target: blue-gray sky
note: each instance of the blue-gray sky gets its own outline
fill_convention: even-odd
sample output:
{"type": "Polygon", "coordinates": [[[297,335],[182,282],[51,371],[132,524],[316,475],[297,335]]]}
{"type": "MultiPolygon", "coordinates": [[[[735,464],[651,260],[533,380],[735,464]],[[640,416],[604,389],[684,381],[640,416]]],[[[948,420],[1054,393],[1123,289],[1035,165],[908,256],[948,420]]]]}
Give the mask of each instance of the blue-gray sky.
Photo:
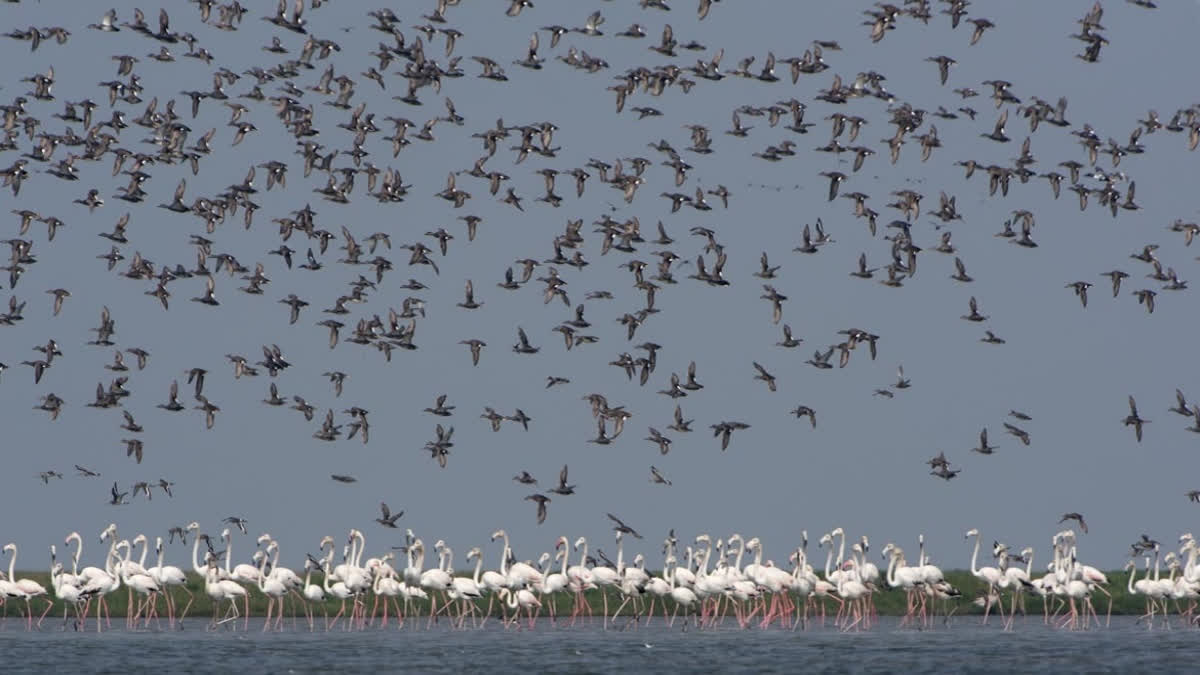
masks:
{"type": "MultiPolygon", "coordinates": [[[[111,176],[112,158],[80,163],[80,181],[62,182],[33,160],[19,198],[2,191],[6,237],[15,237],[20,207],[66,221],[52,243],[39,222],[29,232],[35,258],[14,291],[27,305],[22,322],[0,328],[5,489],[0,491],[1,537],[22,545],[21,567],[41,567],[46,546],[79,529],[96,561],[95,534],[114,520],[127,537],[197,520],[211,533],[228,514],[246,517],[252,533],[271,532],[293,564],[323,536],[363,527],[372,551],[401,540],[373,523],[380,500],[406,512],[399,524],[465,551],[506,527],[521,558],[534,558],[560,535],[586,535],[611,550],[610,511],[648,536],[636,546],[657,566],[657,541],[667,532],[759,535],[778,561],[806,529],[812,538],[834,527],[911,547],[923,531],[939,565],[967,566],[966,529],[1043,552],[1062,512],[1083,512],[1092,531],[1080,540],[1082,558],[1115,567],[1139,533],[1170,540],[1190,527],[1196,508],[1183,494],[1200,486],[1189,419],[1169,412],[1176,386],[1200,400],[1193,355],[1197,305],[1192,291],[1161,291],[1150,316],[1131,291],[1162,288],[1130,254],[1156,243],[1160,260],[1188,279],[1198,252],[1167,226],[1198,218],[1186,133],[1144,133],[1145,154],[1126,156],[1117,168],[1137,183],[1138,211],[1080,210],[1067,185],[1057,201],[1043,177],[988,198],[986,174],[965,181],[959,160],[1011,166],[1029,129],[1017,106],[1009,106],[1008,144],[986,141],[998,114],[983,80],[1006,79],[1021,100],[1069,98],[1069,129],[1043,125],[1031,136],[1038,173],[1088,156],[1071,132],[1086,123],[1123,144],[1150,108],[1167,120],[1194,102],[1189,86],[1200,14],[1195,3],[1164,3],[1153,11],[1110,0],[1102,17],[1107,44],[1097,64],[1075,58],[1085,44],[1070,37],[1092,2],[975,3],[969,10],[996,23],[973,47],[969,23],[954,30],[940,13],[926,25],[906,17],[877,45],[869,42],[864,3],[721,2],[700,22],[693,2],[674,2],[672,12],[641,10],[636,2],[540,3],[510,19],[496,0],[449,7],[464,76],[420,91],[421,107],[403,104],[402,58],[388,68],[386,92],[359,74],[378,62],[367,53],[391,37],[369,29],[368,5],[336,1],[305,13],[311,33],[342,48],[294,81],[311,87],[328,64],[357,82],[355,95],[384,131],[368,137],[366,162],[397,169],[413,187],[403,204],[379,205],[360,174],[349,206],[321,200],[322,171],[305,180],[295,145],[267,104],[240,99],[258,129],[233,148],[228,108],[206,99],[193,120],[185,89],[207,90],[218,66],[239,72],[281,61],[261,48],[277,34],[295,58],[305,38],[262,21],[275,3],[258,1],[235,33],[201,24],[194,4],[170,3],[172,31],[190,32],[215,58],[164,63],[146,58],[160,43],[127,29],[111,34],[86,29],[103,9],[65,14],[60,3],[3,4],[0,16],[7,27],[66,25],[68,43],[0,40],[4,103],[31,89],[21,78],[55,67],[54,101],[27,104],[44,131],[63,132],[63,100],[99,101],[96,121],[112,117],[103,81],[116,77],[115,54],[135,55],[146,99],[174,100],[193,141],[215,126],[213,150],[194,177],[185,165],[152,165],[143,205],[114,198],[128,176],[111,176]],[[394,271],[342,320],[348,326],[415,296],[428,304],[411,353],[398,349],[389,365],[377,350],[343,342],[330,351],[322,314],[363,270],[340,264],[339,235],[315,272],[287,268],[267,251],[280,245],[275,219],[307,203],[317,211],[317,228],[391,234],[394,271]],[[187,178],[186,203],[240,181],[249,166],[273,159],[289,162],[288,188],[268,191],[260,169],[253,227],[243,229],[240,212],[209,237],[249,268],[262,261],[271,280],[263,296],[241,294],[242,280],[216,275],[217,308],[187,301],[203,292],[202,278],[175,280],[169,313],[145,294],[154,284],[121,277],[135,251],[157,264],[193,266],[201,220],[156,208],[187,178]],[[725,73],[744,57],[799,56],[815,39],[839,41],[843,51],[825,50],[828,71],[772,84],[736,77],[632,97],[618,116],[610,87],[628,67],[694,64],[723,48],[725,73]],[[516,258],[549,258],[552,238],[577,217],[584,219],[586,269],[558,266],[573,305],[583,303],[599,343],[567,351],[554,327],[572,315],[558,300],[546,305],[536,280],[511,293],[495,286],[516,258]],[[656,244],[602,256],[592,222],[607,214],[620,221],[637,215],[649,241],[660,218],[675,242],[677,284],[659,289],[656,313],[629,343],[617,318],[644,306],[624,262],[655,262],[656,244]],[[469,170],[497,117],[510,125],[554,121],[559,156],[514,163],[515,135],[488,161],[525,200],[523,214],[488,194],[485,180],[459,176],[471,198],[461,210],[436,197],[448,172],[469,170]],[[846,83],[869,69],[883,74],[897,105],[977,109],[976,120],[926,118],[917,135],[936,124],[942,144],[925,163],[911,134],[896,165],[888,163],[888,103],[867,97],[839,107],[813,98],[839,74],[846,83]],[[88,408],[97,382],[109,383],[113,349],[87,345],[103,304],[112,309],[118,346],[151,351],[148,368],[131,372],[125,406],[144,427],[145,460],[125,458],[120,411],[88,408]],[[917,274],[898,289],[848,276],[862,251],[873,268],[889,263],[890,192],[905,188],[925,195],[912,237],[921,248],[917,274]],[[567,175],[558,179],[561,209],[540,202],[543,167],[562,170],[638,155],[653,162],[631,206],[593,175],[581,200],[567,175]],[[693,167],[681,192],[728,186],[729,209],[670,211],[672,172],[647,144],[666,138],[693,167]],[[807,104],[811,132],[801,136],[746,114],[747,139],[724,134],[736,106],[769,106],[794,96],[807,104]],[[877,361],[859,348],[845,369],[817,370],[803,362],[852,326],[880,335],[877,361]],[[858,173],[849,171],[853,154],[821,154],[835,111],[867,118],[857,143],[877,150],[858,173]],[[325,443],[311,437],[326,409],[368,408],[372,440],[325,443]],[[465,125],[436,124],[433,143],[416,140],[391,159],[388,115],[423,122],[445,114],[444,97],[452,98],[465,125]],[[704,242],[687,231],[697,225],[713,228],[728,255],[724,289],[687,279],[704,242]],[[578,493],[554,498],[543,526],[512,475],[527,469],[548,489],[566,462],[578,493]],[[938,191],[955,196],[963,219],[948,226],[973,283],[951,281],[954,256],[936,252],[938,191]],[[598,447],[587,394],[596,392],[635,414],[614,444],[598,447]],[[656,393],[694,360],[704,389],[680,400],[694,433],[667,431],[675,401],[656,393]],[[661,344],[657,369],[644,388],[607,363],[645,339],[661,344]],[[235,378],[226,353],[260,360],[262,345],[275,343],[294,366],[277,377],[235,378]],[[427,266],[407,267],[403,248],[441,226],[455,236],[436,276],[427,266]],[[108,487],[164,477],[176,483],[174,497],[107,507],[108,487]],[[866,192],[882,226],[874,238],[846,200],[826,201],[829,170],[848,173],[842,192],[866,192]],[[774,287],[789,297],[777,327],[754,274],[762,250],[781,268],[774,287]],[[125,261],[110,273],[97,258],[109,245],[97,235],[130,211],[125,261]],[[1016,208],[1034,212],[1036,250],[993,236],[1016,208]],[[191,366],[209,370],[204,393],[222,409],[209,432],[184,382],[191,366]],[[315,421],[261,403],[270,383],[319,407],[315,421]],[[456,427],[448,468],[441,470],[422,448],[439,422],[456,427]],[[707,48],[668,58],[651,51],[665,24],[707,48]],[[603,37],[569,33],[552,49],[545,25],[581,26],[594,8],[604,13],[603,37]],[[25,361],[50,337],[65,351],[37,386],[25,361]],[[804,225],[821,218],[833,240],[813,255],[794,253],[804,225]],[[528,433],[508,421],[497,434],[479,416],[485,406],[533,417],[528,433]],[[1029,448],[1002,431],[1013,408],[1032,414],[1029,448]],[[609,63],[591,75],[557,60],[573,46],[609,63]],[[941,450],[962,473],[948,484],[931,476],[923,462],[941,450]],[[1141,445],[1122,423],[1132,393],[1149,423],[1141,445]],[[536,72],[514,65],[537,30],[546,67],[536,72]],[[714,154],[689,153],[688,123],[710,128],[714,154]],[[722,420],[746,421],[724,453],[707,427],[722,420]],[[481,80],[473,55],[492,57],[508,72],[508,82],[481,80]],[[751,155],[790,138],[798,154],[773,164],[751,155]],[[159,411],[172,379],[179,379],[187,412],[159,411]],[[33,408],[50,391],[68,402],[58,422],[33,408]],[[290,292],[312,303],[293,327],[280,300],[290,292]],[[913,386],[887,400],[871,393],[894,382],[901,363],[913,386]],[[448,420],[421,412],[441,392],[458,408],[448,420]],[[666,457],[644,439],[651,425],[675,440],[666,457]],[[532,356],[512,352],[518,325],[542,351],[532,356]],[[990,457],[968,452],[986,425],[997,451],[990,457]],[[93,213],[72,201],[95,187],[107,202],[93,213]],[[1078,279],[1094,283],[1086,311],[1066,285],[1078,279]],[[753,378],[753,360],[778,376],[778,393],[753,378]],[[795,350],[777,348],[784,322],[805,342],[795,350]],[[787,414],[800,403],[817,410],[817,429],[787,414]],[[928,56],[956,58],[946,87],[928,56]],[[460,339],[488,342],[476,369],[460,339]],[[1130,273],[1116,300],[1102,271],[1130,273]],[[458,309],[467,278],[483,308],[458,309]],[[57,318],[47,289],[72,291],[57,318]],[[973,294],[987,323],[962,321],[973,294]],[[322,372],[349,374],[339,399],[322,372]],[[633,21],[646,26],[646,39],[615,36],[633,21]],[[483,217],[474,243],[457,216],[483,217]],[[654,106],[665,114],[639,121],[632,106],[654,106]],[[1008,340],[1004,346],[979,342],[985,328],[1008,340]],[[67,475],[45,486],[36,476],[49,468],[67,475]],[[982,95],[963,102],[951,89],[972,86],[982,95]],[[101,471],[101,479],[75,476],[75,463],[101,471]],[[418,293],[399,288],[411,276],[430,287],[418,293]],[[569,377],[569,384],[545,390],[548,375],[569,377]],[[674,484],[651,484],[652,463],[674,484]],[[585,293],[603,288],[614,300],[584,300],[585,293]],[[334,483],[329,474],[352,474],[357,484],[334,483]]],[[[349,115],[306,90],[325,149],[350,149],[349,115]]],[[[411,45],[433,1],[400,5],[400,28],[411,45]]],[[[115,146],[149,153],[148,130],[131,124],[115,146]]],[[[445,65],[444,38],[438,34],[425,53],[445,65]]],[[[134,3],[113,0],[121,22],[131,20],[134,3]]],[[[116,104],[131,122],[146,104],[116,104]]],[[[240,96],[254,84],[246,77],[226,90],[240,96]]],[[[295,235],[298,264],[310,243],[295,235]]],[[[159,7],[142,6],[154,27],[159,7]]],[[[61,146],[55,160],[81,149],[61,146]]]]}

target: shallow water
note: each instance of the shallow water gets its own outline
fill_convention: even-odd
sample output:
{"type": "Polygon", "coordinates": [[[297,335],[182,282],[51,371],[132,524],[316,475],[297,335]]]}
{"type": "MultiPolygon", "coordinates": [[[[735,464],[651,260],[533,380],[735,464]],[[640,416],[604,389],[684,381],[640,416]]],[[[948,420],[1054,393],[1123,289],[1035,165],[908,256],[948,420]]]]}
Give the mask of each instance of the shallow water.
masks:
{"type": "Polygon", "coordinates": [[[598,626],[554,628],[545,623],[534,630],[504,630],[494,621],[484,629],[456,631],[434,626],[434,630],[388,630],[260,633],[261,619],[251,619],[251,631],[205,631],[203,622],[190,622],[184,631],[79,633],[57,631],[48,623],[43,631],[29,634],[11,620],[0,634],[0,653],[6,655],[4,673],[57,671],[67,667],[78,672],[235,672],[274,673],[348,671],[491,672],[615,673],[680,671],[701,672],[853,672],[998,672],[1112,672],[1178,672],[1193,669],[1200,650],[1200,631],[1184,628],[1148,631],[1129,617],[1114,617],[1111,628],[1073,633],[1051,629],[1032,617],[1009,632],[979,625],[977,618],[964,618],[930,631],[899,629],[897,619],[883,618],[870,632],[840,633],[830,627],[794,632],[783,630],[737,630],[734,626],[702,631],[660,627],[604,631],[598,626]]]}

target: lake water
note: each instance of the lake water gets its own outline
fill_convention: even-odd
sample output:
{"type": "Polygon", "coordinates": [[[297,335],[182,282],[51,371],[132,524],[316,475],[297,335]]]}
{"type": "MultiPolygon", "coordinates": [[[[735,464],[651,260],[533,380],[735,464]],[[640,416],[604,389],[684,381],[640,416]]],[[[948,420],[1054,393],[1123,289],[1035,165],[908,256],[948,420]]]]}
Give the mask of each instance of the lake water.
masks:
{"type": "Polygon", "coordinates": [[[4,673],[29,672],[220,672],[277,673],[394,671],[515,673],[748,672],[762,673],[861,672],[1193,672],[1200,649],[1200,631],[1184,628],[1148,631],[1128,617],[1114,617],[1111,628],[1074,633],[1049,629],[1034,617],[1007,633],[969,617],[927,632],[898,628],[896,619],[884,618],[869,632],[842,634],[829,627],[795,632],[783,630],[737,630],[734,626],[702,631],[656,626],[634,630],[601,630],[599,626],[505,630],[493,621],[485,629],[457,631],[435,626],[433,630],[387,630],[261,633],[261,619],[252,619],[251,630],[205,632],[203,622],[191,622],[186,630],[173,632],[61,632],[47,622],[42,632],[26,633],[10,620],[0,636],[4,673]]]}

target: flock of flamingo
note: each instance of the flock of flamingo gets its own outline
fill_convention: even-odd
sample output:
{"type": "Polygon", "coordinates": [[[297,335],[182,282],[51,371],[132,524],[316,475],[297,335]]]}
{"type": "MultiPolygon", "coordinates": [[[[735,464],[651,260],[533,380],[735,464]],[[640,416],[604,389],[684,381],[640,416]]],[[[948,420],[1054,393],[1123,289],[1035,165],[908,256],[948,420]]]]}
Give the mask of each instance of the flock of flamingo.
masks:
{"type": "MultiPolygon", "coordinates": [[[[268,600],[263,630],[283,630],[285,600],[292,600],[292,628],[298,627],[297,606],[301,606],[309,631],[317,630],[316,610],[323,612],[323,630],[332,630],[341,622],[344,630],[387,627],[390,617],[400,626],[425,624],[427,629],[442,617],[454,628],[485,626],[498,600],[504,628],[533,628],[544,609],[553,624],[596,620],[594,607],[584,591],[599,590],[603,628],[620,616],[628,617],[624,627],[652,622],[659,612],[669,628],[681,612],[700,629],[724,625],[731,614],[739,627],[809,628],[811,615],[825,624],[827,605],[837,606],[832,625],[843,631],[869,629],[877,618],[873,597],[887,591],[906,593],[906,610],[900,626],[932,627],[939,614],[945,622],[956,611],[961,594],[930,560],[921,534],[914,565],[894,542],[883,547],[884,571],[869,561],[870,543],[865,535],[851,545],[847,556],[845,530],[837,527],[818,540],[825,553],[823,576],[809,563],[807,531],[788,558],[789,568],[764,559],[763,541],[734,534],[726,539],[701,534],[681,550],[673,531],[663,542],[661,574],[646,571],[646,557],[639,552],[626,564],[623,530],[616,530],[617,561],[599,565],[589,554],[587,538],[558,537],[553,552],[543,552],[536,561],[516,561],[506,531],[496,530],[491,541],[503,540],[498,570],[483,570],[483,552],[478,546],[465,554],[474,574],[454,576],[453,550],[440,539],[434,545],[438,566],[425,568],[426,545],[408,529],[405,545],[364,561],[365,534],[353,528],[335,566],[336,542],[330,535],[320,539],[321,558],[307,554],[301,575],[279,564],[280,546],[268,533],[260,535],[250,563],[232,565],[234,538],[228,527],[221,534],[222,551],[194,522],[180,532],[194,535],[190,563],[213,607],[209,630],[229,624],[249,629],[249,595],[255,590],[268,600]],[[560,596],[574,597],[569,616],[556,615],[560,596]],[[406,557],[401,569],[394,565],[398,551],[406,557]],[[330,618],[327,600],[340,605],[330,618]],[[742,566],[744,554],[753,555],[753,561],[742,566]],[[610,596],[620,603],[610,612],[610,596]]],[[[6,621],[9,602],[22,602],[27,630],[39,629],[57,600],[62,602],[64,631],[73,618],[74,629],[83,631],[93,606],[96,631],[112,626],[106,596],[127,588],[127,630],[161,628],[160,603],[165,607],[169,629],[180,628],[195,598],[182,568],[164,563],[164,538],[155,536],[156,565],[146,568],[149,539],[143,534],[119,541],[115,523],[100,533],[100,543],[109,543],[103,567],[80,566],[84,537],[73,531],[63,541],[70,554],[70,572],[50,546],[50,576],[53,596],[37,581],[16,578],[17,544],[9,543],[2,551],[9,556],[7,578],[0,572],[0,595],[6,621]],[[187,600],[179,611],[175,589],[187,600]],[[45,603],[35,620],[34,602],[45,603]]],[[[1052,538],[1052,560],[1044,577],[1033,577],[1034,549],[1013,553],[1006,544],[993,543],[994,566],[977,566],[982,537],[974,528],[965,537],[975,539],[969,569],[986,590],[973,602],[983,608],[984,625],[995,607],[1005,630],[1010,630],[1028,595],[1042,598],[1044,624],[1077,630],[1101,624],[1092,600],[1094,592],[1107,597],[1106,627],[1113,607],[1105,573],[1078,560],[1074,530],[1061,531],[1052,538]]],[[[1191,534],[1182,535],[1179,550],[1159,558],[1160,544],[1144,538],[1128,564],[1128,593],[1144,596],[1146,626],[1169,625],[1169,600],[1190,625],[1200,592],[1200,548],[1191,534]],[[1137,555],[1145,558],[1144,576],[1137,580],[1137,555]]]]}

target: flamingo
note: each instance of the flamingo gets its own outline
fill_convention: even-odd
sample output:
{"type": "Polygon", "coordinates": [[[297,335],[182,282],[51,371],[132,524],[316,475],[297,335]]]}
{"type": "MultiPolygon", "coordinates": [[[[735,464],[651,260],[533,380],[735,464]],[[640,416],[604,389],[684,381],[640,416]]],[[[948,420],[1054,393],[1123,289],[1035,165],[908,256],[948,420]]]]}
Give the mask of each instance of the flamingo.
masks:
{"type": "MultiPolygon", "coordinates": [[[[489,604],[482,621],[481,626],[486,624],[491,615],[493,606],[499,590],[507,585],[507,562],[508,552],[506,548],[501,551],[500,567],[499,571],[489,570],[483,571],[481,576],[477,574],[475,579],[481,590],[489,594],[489,604]]],[[[492,533],[491,539],[492,543],[501,535],[503,530],[492,533]]],[[[502,602],[501,607],[506,622],[505,606],[502,602]]],[[[550,609],[553,615],[553,603],[550,609]]]]}
{"type": "MultiPolygon", "coordinates": [[[[869,590],[866,586],[858,577],[858,571],[860,567],[860,561],[854,554],[862,555],[862,546],[857,543],[852,546],[853,574],[843,574],[838,581],[838,595],[845,601],[850,603],[851,609],[855,616],[855,620],[848,625],[843,626],[842,630],[847,631],[856,627],[864,621],[865,599],[869,594],[869,590]]],[[[869,617],[865,618],[869,621],[869,617]]]]}
{"type": "MultiPolygon", "coordinates": [[[[75,583],[77,579],[73,574],[64,573],[63,565],[55,561],[54,551],[52,546],[50,578],[55,596],[62,600],[64,604],[63,624],[64,630],[66,625],[70,607],[74,607],[76,614],[76,628],[78,629],[80,614],[84,597],[79,586],[75,583]]],[[[0,594],[3,594],[3,589],[0,589],[0,594]]]]}
{"type": "Polygon", "coordinates": [[[302,594],[306,602],[305,606],[305,610],[311,633],[313,630],[313,618],[311,605],[315,603],[320,603],[325,613],[326,622],[328,625],[328,617],[327,610],[324,606],[325,594],[324,590],[321,586],[311,583],[311,576],[313,569],[317,566],[310,560],[305,560],[305,569],[306,573],[303,581],[302,594]]]}
{"type": "MultiPolygon", "coordinates": [[[[14,574],[15,563],[18,553],[17,544],[9,543],[2,550],[7,553],[11,553],[8,575],[10,587],[4,593],[22,598],[27,606],[27,629],[32,631],[32,616],[31,599],[35,597],[43,597],[47,595],[47,591],[41,584],[29,579],[17,579],[14,574]],[[12,593],[14,588],[18,593],[12,593]]],[[[47,606],[39,618],[38,625],[39,629],[45,615],[53,608],[53,602],[47,599],[47,606]]]]}
{"type": "Polygon", "coordinates": [[[179,617],[181,621],[186,615],[194,599],[194,594],[188,589],[186,576],[180,568],[163,564],[164,552],[162,537],[156,537],[157,566],[150,568],[147,572],[158,584],[162,588],[169,615],[169,626],[173,628],[175,620],[174,608],[175,602],[168,588],[175,586],[181,587],[190,599],[179,617]]]}
{"type": "Polygon", "coordinates": [[[514,592],[511,588],[504,587],[499,590],[499,597],[506,602],[509,609],[514,610],[511,621],[514,625],[520,618],[520,610],[525,610],[528,618],[528,626],[532,629],[535,623],[534,609],[540,609],[542,604],[532,592],[526,589],[519,589],[514,592]]]}
{"type": "Polygon", "coordinates": [[[551,622],[554,623],[556,618],[556,603],[555,595],[566,590],[570,580],[568,574],[569,550],[569,539],[565,536],[560,536],[556,542],[556,548],[554,556],[554,562],[561,560],[561,571],[545,575],[539,590],[544,598],[549,597],[549,603],[551,622]]]}
{"type": "MultiPolygon", "coordinates": [[[[792,626],[793,631],[803,621],[807,629],[808,606],[815,589],[816,578],[807,562],[806,555],[803,548],[798,548],[793,555],[789,556],[789,561],[794,562],[795,566],[792,573],[791,589],[795,591],[803,607],[801,614],[796,619],[792,626]]],[[[806,543],[807,538],[806,533],[803,539],[806,543]]]]}
{"type": "MultiPolygon", "coordinates": [[[[435,544],[435,550],[439,555],[439,567],[421,572],[419,583],[420,587],[436,593],[441,592],[443,596],[452,583],[451,575],[444,569],[446,565],[445,542],[439,539],[435,544]]],[[[436,617],[436,598],[431,601],[429,620],[430,627],[436,617]]],[[[418,551],[419,558],[417,566],[422,568],[425,552],[422,546],[418,551]]]]}
{"type": "Polygon", "coordinates": [[[573,609],[571,620],[572,625],[586,605],[589,616],[592,612],[591,607],[584,597],[582,592],[593,585],[592,571],[587,567],[587,541],[585,537],[580,537],[575,541],[573,549],[580,552],[580,563],[569,567],[567,571],[569,586],[575,594],[575,605],[573,609]]]}
{"type": "MultiPolygon", "coordinates": [[[[976,537],[975,545],[971,560],[971,571],[974,576],[987,584],[988,598],[995,591],[1001,582],[1005,580],[1003,575],[996,567],[977,567],[977,558],[980,546],[980,538],[978,529],[971,529],[966,533],[965,538],[976,537]]],[[[985,608],[983,623],[986,625],[990,607],[990,602],[985,608]]],[[[1003,609],[1002,600],[997,596],[1001,614],[1003,615],[1003,609]]]]}
{"type": "Polygon", "coordinates": [[[918,587],[925,583],[920,569],[907,566],[900,548],[889,543],[884,547],[883,556],[891,558],[886,573],[886,581],[890,587],[904,589],[907,597],[907,604],[906,615],[900,624],[901,626],[913,619],[913,614],[916,610],[916,599],[924,596],[918,596],[918,587]]]}
{"type": "Polygon", "coordinates": [[[1024,604],[1020,594],[1027,588],[1035,588],[1030,578],[1034,551],[1032,547],[1027,547],[1019,553],[1026,559],[1026,569],[1007,566],[1009,555],[1006,547],[1001,549],[1001,566],[1008,585],[1012,587],[1012,596],[1010,600],[1010,613],[1006,628],[1011,629],[1019,601],[1024,615],[1024,604]]]}
{"type": "MultiPolygon", "coordinates": [[[[603,624],[604,629],[607,630],[608,611],[607,594],[606,589],[617,585],[620,580],[620,576],[615,569],[605,566],[597,566],[590,569],[592,581],[600,590],[603,602],[603,609],[604,613],[603,624]]],[[[618,558],[621,557],[620,553],[622,545],[623,533],[619,531],[615,533],[619,553],[618,558]]],[[[586,539],[584,544],[586,552],[586,539]]]]}
{"type": "MultiPolygon", "coordinates": [[[[276,576],[265,571],[268,555],[263,555],[259,562],[257,588],[268,599],[267,612],[263,628],[264,633],[270,627],[274,606],[277,601],[279,607],[276,621],[277,629],[281,629],[282,623],[283,598],[287,592],[287,586],[276,576]]],[[[274,559],[269,563],[273,566],[277,562],[279,553],[278,547],[274,547],[274,559]]]]}
{"type": "Polygon", "coordinates": [[[99,614],[102,607],[107,615],[107,602],[103,594],[114,584],[114,579],[106,570],[91,566],[86,566],[82,570],[78,569],[83,544],[81,535],[77,532],[71,532],[64,540],[64,546],[68,546],[73,541],[77,544],[72,556],[72,573],[76,575],[81,589],[87,598],[82,619],[85,624],[88,606],[94,596],[98,598],[97,615],[97,627],[99,631],[99,614]]]}
{"type": "MultiPolygon", "coordinates": [[[[381,626],[386,627],[388,616],[388,604],[389,598],[394,606],[398,621],[403,625],[403,616],[396,598],[403,593],[402,584],[394,578],[395,571],[388,565],[384,564],[377,567],[375,571],[375,579],[372,586],[372,591],[376,598],[383,598],[383,606],[384,614],[381,626]]],[[[372,614],[372,622],[374,617],[374,608],[372,614]]]]}
{"type": "MultiPolygon", "coordinates": [[[[227,579],[239,584],[257,584],[259,575],[258,567],[246,564],[239,564],[231,569],[232,551],[232,535],[229,528],[225,528],[221,533],[221,537],[226,546],[225,555],[225,572],[227,579]]],[[[244,592],[240,594],[243,599],[245,614],[245,623],[244,628],[248,628],[249,611],[248,607],[249,593],[244,592]]],[[[257,552],[252,559],[257,563],[262,552],[257,552]]]]}
{"type": "MultiPolygon", "coordinates": [[[[540,584],[543,580],[543,574],[531,565],[523,562],[514,562],[507,567],[506,576],[510,588],[518,588],[540,584]]],[[[502,538],[504,542],[504,552],[503,557],[505,562],[512,556],[509,537],[506,531],[502,529],[496,531],[492,536],[493,541],[497,538],[502,538]]]]}
{"type": "Polygon", "coordinates": [[[470,550],[465,557],[468,562],[475,560],[476,566],[472,577],[453,577],[451,586],[449,590],[460,602],[461,609],[459,619],[459,626],[462,627],[467,610],[470,609],[473,617],[478,608],[473,601],[482,597],[483,593],[478,580],[481,573],[482,561],[482,551],[477,547],[470,550]]]}
{"type": "Polygon", "coordinates": [[[221,579],[221,569],[210,555],[208,567],[205,572],[205,590],[213,605],[213,621],[209,629],[214,628],[219,625],[218,618],[219,605],[222,600],[228,600],[230,604],[227,614],[228,618],[220,622],[238,618],[238,611],[235,600],[240,596],[244,597],[247,592],[240,584],[228,579],[221,579]]]}
{"type": "Polygon", "coordinates": [[[344,614],[346,600],[354,596],[353,594],[342,580],[331,584],[332,575],[330,568],[332,561],[333,552],[331,551],[324,561],[323,589],[325,594],[341,600],[341,606],[338,612],[330,623],[327,617],[326,630],[330,630],[344,614]]]}
{"type": "MultiPolygon", "coordinates": [[[[145,626],[149,626],[150,617],[156,616],[154,603],[160,588],[155,579],[145,572],[145,568],[140,563],[135,566],[129,561],[133,546],[127,541],[123,541],[118,544],[118,548],[125,548],[124,564],[121,568],[121,579],[131,593],[135,592],[144,599],[139,600],[137,608],[128,624],[130,629],[135,628],[143,610],[147,610],[145,626]],[[141,572],[137,571],[140,566],[141,572]]],[[[144,555],[145,549],[145,535],[137,535],[142,538],[144,555]]]]}
{"type": "Polygon", "coordinates": [[[687,588],[676,586],[675,574],[678,564],[677,559],[673,556],[669,556],[665,561],[663,574],[670,589],[670,595],[675,604],[675,610],[672,614],[668,627],[672,626],[680,607],[685,607],[685,625],[686,623],[686,611],[691,610],[695,614],[693,607],[698,602],[698,597],[695,592],[687,588]]]}

